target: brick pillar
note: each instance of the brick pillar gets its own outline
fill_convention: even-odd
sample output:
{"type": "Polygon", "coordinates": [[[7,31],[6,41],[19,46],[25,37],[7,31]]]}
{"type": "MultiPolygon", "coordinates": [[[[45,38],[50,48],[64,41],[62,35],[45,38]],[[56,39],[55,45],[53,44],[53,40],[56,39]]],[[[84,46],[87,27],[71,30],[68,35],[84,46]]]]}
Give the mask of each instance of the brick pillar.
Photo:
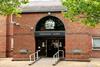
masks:
{"type": "Polygon", "coordinates": [[[6,16],[0,16],[0,57],[6,57],[6,16]]]}

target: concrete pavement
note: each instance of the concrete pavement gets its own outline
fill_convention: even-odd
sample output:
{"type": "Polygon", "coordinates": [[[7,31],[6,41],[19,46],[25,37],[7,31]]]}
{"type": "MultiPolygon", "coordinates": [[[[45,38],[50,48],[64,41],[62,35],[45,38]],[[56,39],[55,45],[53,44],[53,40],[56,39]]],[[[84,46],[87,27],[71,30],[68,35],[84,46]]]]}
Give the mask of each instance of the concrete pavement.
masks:
{"type": "Polygon", "coordinates": [[[56,66],[52,66],[53,62],[54,61],[50,58],[43,58],[39,60],[39,61],[34,64],[30,66],[28,64],[31,62],[27,61],[12,61],[11,62],[12,58],[0,58],[0,67],[100,67],[100,60],[98,59],[92,59],[91,62],[86,62],[72,61],[63,61],[59,62],[56,66]]]}

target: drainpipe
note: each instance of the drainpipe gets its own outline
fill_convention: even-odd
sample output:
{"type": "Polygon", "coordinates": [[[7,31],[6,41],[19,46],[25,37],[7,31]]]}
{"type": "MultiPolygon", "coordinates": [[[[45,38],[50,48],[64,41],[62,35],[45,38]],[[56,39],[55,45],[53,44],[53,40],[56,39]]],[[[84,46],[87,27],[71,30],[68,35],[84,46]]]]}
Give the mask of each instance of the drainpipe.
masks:
{"type": "Polygon", "coordinates": [[[14,25],[13,27],[14,23],[13,18],[13,14],[11,14],[10,19],[10,30],[11,34],[10,32],[11,37],[10,42],[11,40],[11,48],[10,46],[11,50],[12,51],[14,47],[14,36],[13,31],[14,25]]]}

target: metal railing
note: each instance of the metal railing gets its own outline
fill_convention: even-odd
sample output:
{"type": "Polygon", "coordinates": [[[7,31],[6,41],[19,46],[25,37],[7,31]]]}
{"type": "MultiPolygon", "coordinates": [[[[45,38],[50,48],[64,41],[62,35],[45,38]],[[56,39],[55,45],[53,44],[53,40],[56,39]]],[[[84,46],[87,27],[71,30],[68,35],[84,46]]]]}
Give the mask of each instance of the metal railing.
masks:
{"type": "Polygon", "coordinates": [[[54,63],[53,65],[55,65],[59,62],[60,58],[64,58],[64,51],[62,50],[58,50],[53,56],[54,61],[53,59],[54,63]],[[62,52],[62,57],[60,57],[60,52],[62,52]]]}
{"type": "Polygon", "coordinates": [[[29,55],[30,63],[29,65],[31,65],[37,61],[38,59],[39,61],[39,50],[37,50],[37,51],[29,55]]]}

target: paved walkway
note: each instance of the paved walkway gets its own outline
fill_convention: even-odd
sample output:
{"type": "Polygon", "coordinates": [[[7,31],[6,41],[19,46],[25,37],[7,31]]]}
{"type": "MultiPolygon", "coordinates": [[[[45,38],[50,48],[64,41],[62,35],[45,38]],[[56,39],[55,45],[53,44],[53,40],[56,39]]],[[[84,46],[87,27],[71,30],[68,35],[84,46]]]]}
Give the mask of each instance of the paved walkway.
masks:
{"type": "Polygon", "coordinates": [[[56,66],[52,66],[52,62],[53,64],[52,59],[48,58],[43,58],[36,63],[30,66],[28,64],[31,62],[27,61],[11,61],[11,58],[0,58],[0,67],[100,67],[100,59],[94,59],[90,62],[85,62],[71,61],[63,61],[59,62],[56,66]]]}

